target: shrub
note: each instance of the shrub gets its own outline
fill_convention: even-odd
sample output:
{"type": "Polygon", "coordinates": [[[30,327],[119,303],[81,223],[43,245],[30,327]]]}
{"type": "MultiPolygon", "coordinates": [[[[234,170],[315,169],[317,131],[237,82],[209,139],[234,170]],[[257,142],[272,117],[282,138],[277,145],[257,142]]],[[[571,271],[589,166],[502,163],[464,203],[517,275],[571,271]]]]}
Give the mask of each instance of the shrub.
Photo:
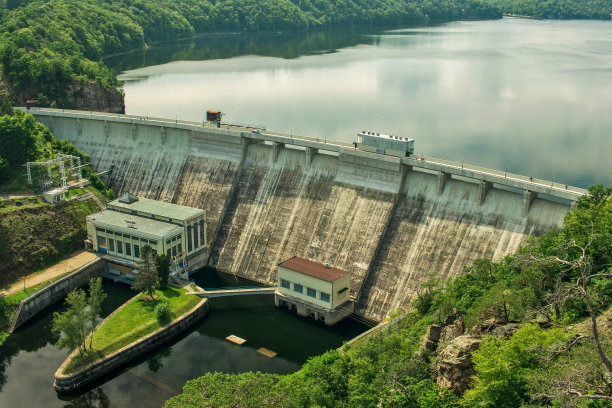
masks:
{"type": "Polygon", "coordinates": [[[166,301],[160,301],[156,306],[154,310],[156,315],[159,322],[163,322],[169,320],[170,316],[171,309],[169,303],[166,301]]]}

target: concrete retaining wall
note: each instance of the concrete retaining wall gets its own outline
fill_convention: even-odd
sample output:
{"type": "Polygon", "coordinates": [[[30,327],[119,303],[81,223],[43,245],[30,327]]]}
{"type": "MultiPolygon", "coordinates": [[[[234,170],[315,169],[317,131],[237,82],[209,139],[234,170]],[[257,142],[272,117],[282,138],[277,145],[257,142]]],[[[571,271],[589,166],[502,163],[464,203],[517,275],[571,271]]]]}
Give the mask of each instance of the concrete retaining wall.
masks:
{"type": "MultiPolygon", "coordinates": [[[[203,318],[207,313],[209,309],[209,301],[203,298],[193,309],[174,321],[141,339],[126,346],[103,359],[92,364],[70,375],[63,375],[62,371],[72,358],[79,353],[76,349],[58,369],[55,374],[55,378],[54,387],[56,391],[63,392],[69,392],[75,390],[100,377],[122,366],[128,362],[148,352],[184,332],[203,318]]],[[[128,304],[136,299],[138,295],[131,299],[101,322],[98,327],[128,304]]]]}
{"type": "Polygon", "coordinates": [[[87,285],[90,279],[99,276],[103,273],[106,263],[103,259],[99,258],[77,269],[70,274],[56,281],[21,301],[12,319],[9,331],[12,332],[42,310],[62,299],[71,291],[77,288],[87,285]]]}

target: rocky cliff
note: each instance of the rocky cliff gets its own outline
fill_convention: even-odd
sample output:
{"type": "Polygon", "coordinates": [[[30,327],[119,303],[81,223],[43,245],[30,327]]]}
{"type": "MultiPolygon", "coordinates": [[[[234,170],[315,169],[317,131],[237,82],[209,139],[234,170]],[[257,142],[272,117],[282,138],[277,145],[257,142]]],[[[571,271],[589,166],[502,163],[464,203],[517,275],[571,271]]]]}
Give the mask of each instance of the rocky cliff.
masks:
{"type": "Polygon", "coordinates": [[[82,110],[99,111],[115,113],[125,113],[124,95],[122,91],[118,91],[112,88],[107,88],[96,82],[89,82],[73,81],[71,85],[66,90],[66,101],[68,105],[73,106],[77,109],[82,110]]]}

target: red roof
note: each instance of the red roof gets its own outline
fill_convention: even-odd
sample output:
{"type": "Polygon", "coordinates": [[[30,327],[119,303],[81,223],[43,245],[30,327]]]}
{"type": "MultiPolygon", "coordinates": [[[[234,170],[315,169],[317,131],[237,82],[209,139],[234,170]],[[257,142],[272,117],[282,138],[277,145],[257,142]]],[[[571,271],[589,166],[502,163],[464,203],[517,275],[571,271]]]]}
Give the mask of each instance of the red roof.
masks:
{"type": "Polygon", "coordinates": [[[318,263],[299,257],[293,257],[279,264],[278,266],[297,272],[311,276],[318,279],[324,280],[329,282],[333,282],[349,273],[348,272],[332,267],[327,267],[326,265],[318,263]]]}

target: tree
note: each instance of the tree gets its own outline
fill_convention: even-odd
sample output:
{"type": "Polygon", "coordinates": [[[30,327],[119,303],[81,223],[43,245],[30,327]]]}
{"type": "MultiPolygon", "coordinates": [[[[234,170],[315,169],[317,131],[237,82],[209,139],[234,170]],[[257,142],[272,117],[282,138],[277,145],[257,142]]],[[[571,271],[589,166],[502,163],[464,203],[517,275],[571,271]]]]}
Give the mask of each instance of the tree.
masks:
{"type": "Polygon", "coordinates": [[[11,165],[22,165],[27,161],[36,157],[36,139],[35,134],[37,130],[36,122],[33,116],[17,110],[11,117],[7,115],[0,117],[0,156],[5,158],[11,165]]]}
{"type": "Polygon", "coordinates": [[[76,289],[68,294],[64,303],[68,305],[68,309],[63,313],[54,312],[53,327],[53,331],[63,335],[58,342],[59,348],[67,348],[71,350],[78,347],[81,356],[86,349],[85,339],[88,332],[89,320],[87,314],[87,304],[85,292],[81,289],[76,289]]]}
{"type": "MultiPolygon", "coordinates": [[[[102,285],[102,280],[99,276],[98,278],[92,278],[89,283],[90,293],[88,301],[89,309],[89,317],[90,323],[92,330],[96,327],[99,320],[103,301],[106,299],[107,295],[104,291],[102,285]]],[[[92,348],[93,338],[93,332],[90,338],[90,343],[89,347],[92,348]]]]}
{"type": "Polygon", "coordinates": [[[561,329],[542,330],[534,323],[523,327],[508,339],[500,339],[492,336],[484,339],[479,349],[471,355],[476,373],[474,387],[466,391],[462,403],[463,407],[517,407],[528,400],[527,374],[538,366],[538,357],[543,349],[548,349],[565,341],[570,336],[561,329]]]}
{"type": "Polygon", "coordinates": [[[154,295],[154,290],[158,283],[158,273],[156,267],[155,259],[152,248],[148,245],[144,245],[140,251],[139,273],[135,276],[135,281],[132,287],[136,291],[144,293],[146,292],[152,299],[154,295]]]}
{"type": "Polygon", "coordinates": [[[8,161],[2,157],[0,157],[0,183],[2,183],[9,178],[10,172],[8,161]]]}
{"type": "Polygon", "coordinates": [[[93,331],[99,319],[102,303],[107,296],[102,287],[101,278],[92,278],[89,283],[90,295],[87,299],[86,293],[81,289],[77,289],[72,291],[67,295],[65,303],[69,308],[63,313],[54,312],[53,331],[59,333],[63,334],[58,343],[59,348],[75,349],[79,347],[81,356],[87,349],[85,341],[87,336],[91,331],[90,342],[90,350],[92,346],[93,331]]]}
{"type": "Polygon", "coordinates": [[[589,390],[581,389],[568,385],[565,389],[566,394],[574,395],[585,399],[612,401],[612,363],[602,344],[597,323],[597,315],[600,310],[608,307],[610,298],[609,289],[612,284],[612,270],[610,266],[612,259],[612,201],[610,197],[612,189],[598,185],[589,187],[589,194],[579,200],[578,207],[566,216],[565,223],[555,247],[545,257],[540,247],[540,252],[534,255],[535,259],[542,263],[553,263],[561,267],[556,277],[553,291],[549,298],[551,308],[559,311],[569,304],[574,309],[585,309],[590,321],[593,343],[598,358],[605,369],[605,374],[599,378],[603,385],[589,390]],[[595,389],[594,393],[588,392],[595,389]]]}
{"type": "Polygon", "coordinates": [[[157,272],[159,279],[159,288],[163,290],[167,288],[168,284],[169,271],[170,263],[169,257],[165,254],[161,254],[156,257],[156,264],[157,272]]]}
{"type": "MultiPolygon", "coordinates": [[[[559,350],[550,350],[541,354],[541,368],[530,373],[528,379],[528,385],[530,389],[532,400],[546,402],[552,400],[552,406],[575,407],[598,407],[609,406],[606,401],[610,395],[611,391],[609,382],[602,381],[607,375],[607,370],[598,357],[590,336],[579,336],[572,339],[559,350]],[[594,401],[599,400],[599,404],[594,401]]],[[[604,341],[604,350],[612,352],[612,343],[604,341]]]]}

